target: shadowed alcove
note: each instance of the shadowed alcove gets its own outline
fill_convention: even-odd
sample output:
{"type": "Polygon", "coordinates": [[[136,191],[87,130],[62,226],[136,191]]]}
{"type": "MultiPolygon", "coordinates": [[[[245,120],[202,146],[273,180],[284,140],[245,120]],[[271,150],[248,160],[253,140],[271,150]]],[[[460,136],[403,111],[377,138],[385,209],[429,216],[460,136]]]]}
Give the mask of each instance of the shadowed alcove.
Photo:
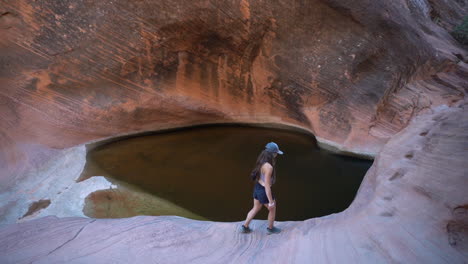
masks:
{"type": "MultiPolygon", "coordinates": [[[[315,139],[312,135],[281,129],[235,125],[211,125],[194,127],[124,138],[96,146],[88,152],[86,166],[80,180],[95,176],[104,176],[120,188],[101,190],[91,193],[86,199],[84,213],[90,217],[103,218],[118,218],[139,215],[177,215],[195,219],[206,219],[214,221],[238,221],[243,219],[252,205],[253,181],[248,178],[258,156],[267,142],[275,141],[286,154],[277,156],[277,182],[272,188],[277,200],[277,219],[282,221],[307,219],[339,212],[345,209],[352,201],[367,170],[371,165],[371,161],[337,155],[317,148],[315,139]]],[[[256,218],[266,218],[268,210],[263,209],[256,218]]]]}

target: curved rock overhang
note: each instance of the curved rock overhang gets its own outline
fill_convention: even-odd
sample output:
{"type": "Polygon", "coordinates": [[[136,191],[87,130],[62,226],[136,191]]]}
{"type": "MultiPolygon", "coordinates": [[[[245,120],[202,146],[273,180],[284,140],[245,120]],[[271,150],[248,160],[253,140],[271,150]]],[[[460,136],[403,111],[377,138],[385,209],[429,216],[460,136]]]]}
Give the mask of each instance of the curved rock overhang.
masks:
{"type": "MultiPolygon", "coordinates": [[[[349,209],[339,214],[298,223],[283,223],[292,228],[287,240],[266,239],[281,248],[274,254],[260,253],[253,256],[253,248],[239,260],[281,259],[296,261],[345,262],[350,259],[372,262],[464,262],[466,258],[466,224],[466,166],[459,158],[466,158],[466,151],[458,148],[466,143],[466,134],[460,130],[467,121],[464,101],[467,84],[467,51],[448,34],[468,11],[466,1],[319,1],[265,2],[261,1],[121,1],[59,1],[1,1],[0,10],[1,47],[0,96],[0,189],[2,197],[14,197],[0,207],[3,217],[19,202],[14,198],[21,195],[35,201],[48,197],[37,197],[48,183],[30,181],[69,169],[78,174],[84,161],[84,144],[122,135],[209,123],[243,123],[285,125],[302,129],[314,134],[322,147],[339,152],[371,158],[381,153],[366,176],[358,195],[349,209]],[[418,122],[414,129],[424,126],[427,132],[405,132],[392,138],[420,115],[429,117],[418,122]],[[430,120],[437,114],[443,115],[447,121],[430,120]],[[20,186],[26,180],[33,183],[27,189],[20,186]],[[418,134],[440,131],[428,137],[418,134]],[[388,141],[387,152],[379,152],[388,141]],[[422,146],[424,151],[406,148],[422,146]],[[414,141],[429,138],[429,143],[414,141]],[[82,158],[72,159],[73,153],[82,158]],[[404,172],[396,169],[410,167],[404,172]],[[448,171],[430,174],[441,169],[448,171]]],[[[223,239],[233,233],[214,232],[219,227],[235,229],[232,224],[204,223],[169,217],[134,217],[135,223],[157,223],[173,231],[165,243],[180,243],[181,230],[194,232],[193,238],[200,239],[211,234],[213,245],[222,245],[223,239]],[[210,232],[194,231],[197,227],[210,232]]],[[[71,241],[83,230],[86,219],[53,220],[79,229],[71,241]]],[[[129,223],[122,220],[93,220],[93,225],[121,223],[123,229],[129,223]]],[[[49,257],[59,256],[64,248],[62,244],[49,252],[49,257]]],[[[180,257],[188,260],[208,252],[201,250],[199,255],[187,252],[180,257]]],[[[222,250],[212,258],[233,261],[222,250]]],[[[47,208],[67,208],[68,204],[55,204],[53,199],[47,208]]],[[[16,226],[9,226],[0,232],[19,232],[16,226]]],[[[173,252],[182,252],[184,247],[176,246],[173,252]]],[[[85,189],[72,185],[77,193],[85,189]]],[[[71,179],[64,177],[62,187],[71,179]]],[[[50,217],[39,221],[46,225],[50,217]]],[[[108,182],[95,183],[107,187],[108,182]]]]}
{"type": "Polygon", "coordinates": [[[64,217],[48,216],[22,223],[8,225],[0,230],[0,259],[6,263],[40,263],[67,262],[92,263],[97,262],[182,263],[350,263],[464,263],[468,258],[467,230],[468,200],[466,189],[468,183],[466,159],[468,152],[467,144],[468,127],[467,103],[449,109],[446,105],[434,110],[434,113],[420,116],[388,142],[377,156],[373,165],[366,175],[357,195],[351,206],[341,213],[295,222],[276,222],[277,226],[283,229],[281,234],[267,236],[265,220],[254,220],[251,224],[252,234],[241,234],[238,229],[241,223],[225,223],[193,220],[174,216],[138,216],[122,219],[92,219],[80,217],[64,217]]]}

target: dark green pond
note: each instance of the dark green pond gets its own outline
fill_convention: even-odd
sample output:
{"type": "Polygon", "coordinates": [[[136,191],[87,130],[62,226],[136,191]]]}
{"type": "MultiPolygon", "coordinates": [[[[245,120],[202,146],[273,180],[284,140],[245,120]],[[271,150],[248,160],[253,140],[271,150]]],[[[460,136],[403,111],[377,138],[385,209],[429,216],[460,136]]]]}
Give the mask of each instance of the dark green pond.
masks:
{"type": "MultiPolygon", "coordinates": [[[[314,137],[300,133],[276,129],[238,126],[210,126],[199,127],[135,137],[106,144],[95,148],[88,153],[86,168],[82,175],[82,179],[97,175],[106,176],[110,181],[125,182],[138,187],[155,197],[160,198],[201,217],[196,217],[182,212],[180,216],[217,221],[239,221],[244,220],[253,203],[252,194],[254,183],[248,178],[257,157],[267,142],[275,141],[285,154],[277,156],[277,182],[272,188],[277,200],[277,221],[302,220],[338,212],[347,208],[353,200],[363,178],[372,163],[371,161],[335,155],[317,148],[314,137]]],[[[172,214],[158,211],[158,206],[152,203],[142,204],[137,202],[127,203],[123,210],[139,211],[136,207],[143,206],[148,208],[140,212],[147,215],[172,214]]],[[[266,219],[268,209],[263,208],[255,219],[266,219]]],[[[137,213],[108,214],[107,217],[128,217],[137,213]]],[[[88,208],[94,203],[99,203],[100,199],[90,199],[87,200],[88,208]]],[[[89,215],[95,217],[106,217],[95,214],[88,210],[89,215]]],[[[106,194],[107,200],[116,199],[106,194]]]]}

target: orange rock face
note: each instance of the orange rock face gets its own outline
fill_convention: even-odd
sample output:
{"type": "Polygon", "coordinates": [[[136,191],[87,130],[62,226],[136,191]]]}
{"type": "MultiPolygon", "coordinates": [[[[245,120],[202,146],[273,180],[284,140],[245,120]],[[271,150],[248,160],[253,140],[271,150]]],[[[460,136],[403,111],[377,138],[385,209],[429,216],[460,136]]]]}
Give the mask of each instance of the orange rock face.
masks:
{"type": "MultiPolygon", "coordinates": [[[[10,211],[29,200],[49,199],[33,196],[53,183],[32,183],[27,189],[15,188],[27,175],[33,179],[72,146],[126,134],[199,124],[233,122],[284,125],[304,129],[314,134],[322,147],[350,154],[372,157],[379,153],[351,207],[339,214],[297,222],[281,223],[286,230],[281,236],[238,237],[233,223],[197,222],[175,217],[136,217],[132,220],[101,220],[81,218],[58,219],[51,217],[0,229],[0,263],[37,262],[48,263],[69,260],[77,262],[112,262],[116,252],[121,262],[144,262],[156,259],[163,263],[249,262],[388,263],[467,263],[466,137],[466,98],[468,69],[466,50],[448,34],[468,12],[467,1],[376,0],[240,1],[125,1],[51,1],[0,1],[0,193],[3,201],[9,190],[24,200],[11,200],[0,208],[1,215],[24,215],[10,211]],[[422,116],[421,120],[408,127],[411,122],[422,116]]],[[[53,198],[45,210],[68,209],[69,204],[58,205],[53,198]]],[[[65,172],[73,165],[70,159],[60,169],[65,172]]],[[[69,187],[79,196],[82,184],[69,187]]],[[[265,223],[257,220],[252,227],[262,229],[265,223]]],[[[107,186],[103,179],[94,179],[102,186],[107,186]]],[[[83,148],[71,151],[83,153],[83,148]]]]}
{"type": "Polygon", "coordinates": [[[406,126],[413,116],[441,104],[451,105],[465,96],[467,69],[463,61],[467,55],[446,31],[454,27],[466,12],[467,6],[457,2],[450,5],[421,1],[374,2],[322,1],[295,2],[229,1],[150,1],[140,2],[119,0],[114,2],[68,1],[2,1],[0,23],[1,30],[0,115],[1,177],[4,182],[21,176],[23,172],[52,157],[55,150],[117,135],[204,123],[236,122],[285,124],[305,129],[316,135],[321,145],[339,151],[373,157],[390,137],[406,126]]]}

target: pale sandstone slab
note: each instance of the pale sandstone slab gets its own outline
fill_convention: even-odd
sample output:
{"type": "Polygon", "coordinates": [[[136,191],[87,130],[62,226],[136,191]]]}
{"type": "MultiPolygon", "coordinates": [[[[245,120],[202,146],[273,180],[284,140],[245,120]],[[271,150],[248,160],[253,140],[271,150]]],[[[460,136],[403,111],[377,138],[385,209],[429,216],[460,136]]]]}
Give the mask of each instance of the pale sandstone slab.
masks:
{"type": "Polygon", "coordinates": [[[63,218],[49,216],[19,224],[12,224],[0,229],[0,259],[2,263],[207,263],[466,263],[468,259],[466,234],[468,198],[467,194],[468,179],[466,158],[468,154],[468,112],[465,104],[454,108],[440,107],[431,114],[420,116],[406,128],[391,139],[376,158],[375,162],[368,172],[352,205],[342,213],[296,222],[278,222],[277,226],[283,229],[282,233],[275,235],[266,235],[266,221],[256,220],[252,223],[253,233],[247,235],[238,233],[239,223],[224,223],[196,221],[174,216],[139,216],[122,219],[90,219],[73,217],[63,218]]]}

